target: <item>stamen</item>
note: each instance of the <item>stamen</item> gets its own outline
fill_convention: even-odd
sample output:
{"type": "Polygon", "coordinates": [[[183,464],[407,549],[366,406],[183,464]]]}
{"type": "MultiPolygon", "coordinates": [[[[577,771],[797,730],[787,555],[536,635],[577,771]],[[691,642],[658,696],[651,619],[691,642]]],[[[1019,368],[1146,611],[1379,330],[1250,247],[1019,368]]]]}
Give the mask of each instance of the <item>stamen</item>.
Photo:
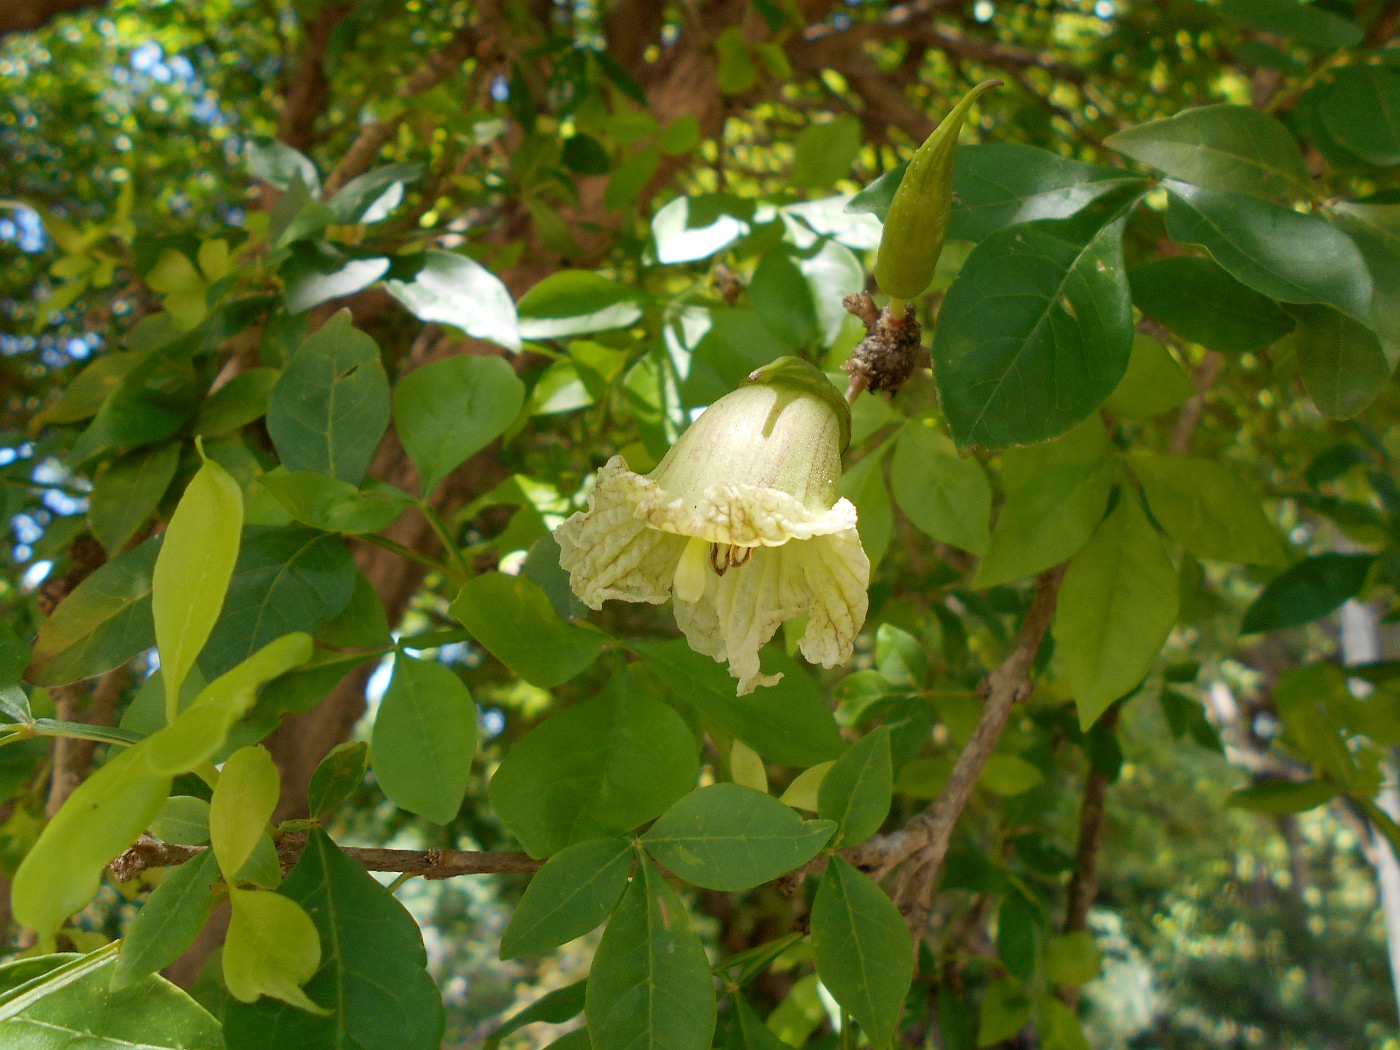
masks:
{"type": "Polygon", "coordinates": [[[710,545],[709,560],[711,567],[718,576],[723,576],[728,569],[740,567],[748,562],[752,555],[754,548],[729,544],[715,544],[710,545]]]}
{"type": "Polygon", "coordinates": [[[688,541],[676,568],[673,584],[673,591],[675,600],[695,604],[703,597],[706,583],[705,572],[706,543],[702,539],[691,537],[688,541]]]}

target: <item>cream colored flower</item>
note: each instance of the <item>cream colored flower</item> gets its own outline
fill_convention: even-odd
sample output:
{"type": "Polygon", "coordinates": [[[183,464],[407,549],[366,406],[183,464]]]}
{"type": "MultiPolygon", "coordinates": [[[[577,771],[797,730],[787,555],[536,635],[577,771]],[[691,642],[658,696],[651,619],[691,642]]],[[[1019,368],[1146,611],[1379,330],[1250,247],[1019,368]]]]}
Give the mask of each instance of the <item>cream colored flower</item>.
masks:
{"type": "Polygon", "coordinates": [[[579,598],[596,610],[608,599],[659,604],[674,596],[676,621],[693,649],[728,663],[741,695],[781,678],[760,673],[759,651],[784,621],[811,614],[799,647],[807,660],[828,667],[847,661],[866,614],[869,564],[856,532],[856,507],[836,494],[848,418],[845,402],[821,373],[806,363],[784,358],[708,408],[647,477],[632,472],[618,455],[600,470],[586,511],[576,513],[556,530],[562,563],[579,598]]]}

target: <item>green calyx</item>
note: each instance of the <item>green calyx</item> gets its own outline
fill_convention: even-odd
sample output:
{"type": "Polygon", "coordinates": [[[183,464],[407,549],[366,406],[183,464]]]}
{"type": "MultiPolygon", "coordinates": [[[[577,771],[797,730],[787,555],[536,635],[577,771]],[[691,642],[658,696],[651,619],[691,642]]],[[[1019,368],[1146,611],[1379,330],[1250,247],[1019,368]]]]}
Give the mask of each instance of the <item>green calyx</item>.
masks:
{"type": "Polygon", "coordinates": [[[874,275],[881,290],[898,299],[911,299],[923,293],[931,284],[950,222],[952,201],[953,161],[959,134],[971,106],[985,92],[1003,82],[989,79],[979,84],[968,92],[915,153],[895,193],[887,214],[874,268],[874,275]]]}
{"type": "Polygon", "coordinates": [[[808,361],[792,356],[783,356],[754,371],[740,383],[740,387],[759,385],[786,386],[826,401],[836,413],[841,434],[840,451],[844,452],[850,441],[851,433],[851,417],[850,408],[845,398],[822,371],[808,361]]]}

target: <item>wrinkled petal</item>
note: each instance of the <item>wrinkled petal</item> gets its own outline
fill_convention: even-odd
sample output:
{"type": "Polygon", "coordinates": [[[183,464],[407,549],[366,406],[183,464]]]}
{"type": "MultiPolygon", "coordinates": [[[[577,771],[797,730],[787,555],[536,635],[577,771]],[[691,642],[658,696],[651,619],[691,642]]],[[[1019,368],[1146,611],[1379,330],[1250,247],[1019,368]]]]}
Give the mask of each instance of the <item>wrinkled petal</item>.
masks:
{"type": "Polygon", "coordinates": [[[857,512],[850,500],[841,498],[828,510],[813,510],[786,492],[754,485],[723,483],[711,486],[698,501],[690,502],[670,496],[653,483],[650,489],[641,492],[636,511],[639,518],[655,529],[699,538],[715,543],[743,546],[778,546],[794,540],[805,540],[855,528],[857,512]]]}
{"type": "Polygon", "coordinates": [[[829,667],[848,660],[866,612],[869,565],[854,528],[842,533],[756,550],[748,564],[709,580],[704,596],[697,602],[675,602],[676,620],[692,648],[729,665],[731,674],[739,680],[738,695],[745,695],[758,686],[775,684],[782,676],[761,674],[758,653],[783,623],[810,611],[809,625],[800,644],[807,660],[829,667]]]}
{"type": "Polygon", "coordinates": [[[793,545],[793,556],[799,560],[811,602],[809,623],[800,643],[800,650],[807,661],[829,668],[844,663],[851,657],[855,638],[863,625],[868,608],[869,560],[862,547],[856,529],[804,543],[793,545]]]}
{"type": "Polygon", "coordinates": [[[555,537],[560,547],[560,565],[569,573],[572,590],[586,605],[597,610],[609,599],[660,604],[670,596],[672,581],[686,541],[684,537],[652,529],[638,519],[634,511],[640,498],[654,483],[628,470],[621,457],[614,457],[599,473],[586,511],[576,513],[556,529],[555,537]]]}
{"type": "Polygon", "coordinates": [[[675,601],[676,620],[692,649],[729,664],[730,673],[739,680],[738,695],[746,695],[757,686],[775,684],[782,676],[761,674],[758,653],[784,621],[800,615],[805,607],[801,576],[788,547],[757,549],[747,564],[720,577],[710,574],[704,596],[696,603],[675,601]]]}

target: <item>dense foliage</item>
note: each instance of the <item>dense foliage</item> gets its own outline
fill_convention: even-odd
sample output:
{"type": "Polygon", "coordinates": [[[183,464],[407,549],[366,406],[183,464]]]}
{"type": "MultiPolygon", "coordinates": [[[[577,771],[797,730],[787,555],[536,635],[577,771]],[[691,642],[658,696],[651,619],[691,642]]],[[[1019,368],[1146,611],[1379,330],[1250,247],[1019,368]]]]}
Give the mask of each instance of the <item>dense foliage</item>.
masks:
{"type": "Polygon", "coordinates": [[[7,882],[0,1043],[39,1047],[68,1030],[107,1046],[425,1050],[445,1046],[771,1050],[777,1047],[1396,1047],[1384,909],[1400,931],[1399,675],[1385,645],[1400,582],[1400,433],[1392,374],[1400,354],[1400,3],[1371,0],[1022,0],[652,2],[115,0],[0,36],[0,507],[11,531],[0,576],[0,867],[7,882]]]}

